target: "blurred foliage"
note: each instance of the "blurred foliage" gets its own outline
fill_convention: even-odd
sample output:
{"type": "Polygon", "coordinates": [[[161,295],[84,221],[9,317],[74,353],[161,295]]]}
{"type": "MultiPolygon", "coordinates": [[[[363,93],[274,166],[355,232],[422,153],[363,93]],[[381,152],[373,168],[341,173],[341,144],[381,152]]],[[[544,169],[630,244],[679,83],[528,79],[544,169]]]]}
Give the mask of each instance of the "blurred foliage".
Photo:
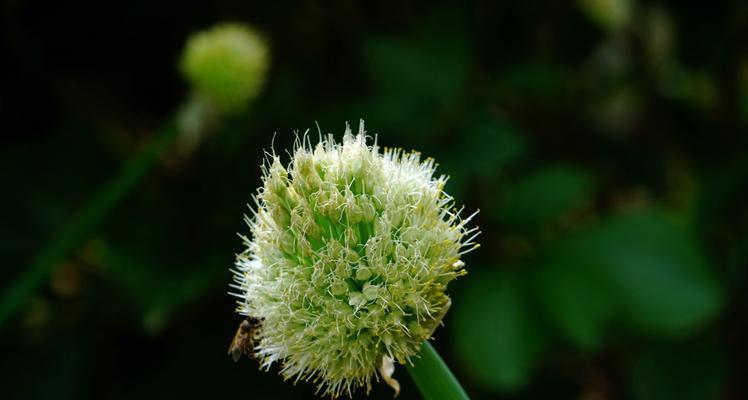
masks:
{"type": "MultiPolygon", "coordinates": [[[[249,106],[211,126],[213,134],[184,151],[177,144],[79,245],[43,278],[43,285],[0,330],[0,396],[4,398],[311,398],[313,385],[293,385],[245,360],[235,365],[224,352],[239,321],[228,288],[234,255],[242,246],[235,232],[247,232],[241,219],[259,182],[263,151],[271,146],[281,155],[293,143],[295,130],[341,134],[345,123],[363,118],[380,145],[418,150],[440,162],[439,172],[452,176],[446,188],[468,211],[480,208],[481,248],[465,258],[470,273],[452,287],[453,307],[433,342],[473,398],[664,399],[748,399],[743,377],[747,367],[748,302],[748,47],[748,6],[739,0],[702,4],[624,0],[580,0],[576,2],[448,3],[406,2],[182,3],[63,3],[8,2],[3,9],[2,48],[6,62],[0,104],[4,135],[0,165],[5,190],[0,201],[6,213],[0,236],[5,268],[0,271],[4,294],[25,275],[42,248],[70,226],[94,193],[111,183],[119,168],[137,155],[191,94],[179,75],[178,60],[188,35],[227,20],[250,23],[269,41],[272,61],[263,93],[249,106]]],[[[394,373],[403,385],[402,398],[419,398],[403,367],[394,373]]],[[[390,398],[389,390],[378,386],[371,397],[390,398]]]]}

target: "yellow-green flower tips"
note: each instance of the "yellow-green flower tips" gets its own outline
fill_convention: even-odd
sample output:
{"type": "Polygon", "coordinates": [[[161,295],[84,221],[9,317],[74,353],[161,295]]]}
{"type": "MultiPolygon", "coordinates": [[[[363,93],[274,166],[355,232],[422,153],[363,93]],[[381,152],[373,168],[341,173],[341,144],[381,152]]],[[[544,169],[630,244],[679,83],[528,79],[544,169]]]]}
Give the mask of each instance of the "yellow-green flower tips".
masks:
{"type": "Polygon", "coordinates": [[[260,321],[253,353],[265,370],[277,363],[285,379],[310,380],[317,384],[319,393],[336,397],[343,394],[350,396],[359,387],[370,389],[372,380],[383,378],[389,382],[392,360],[404,364],[419,352],[422,343],[429,338],[451,303],[445,291],[449,282],[465,273],[460,256],[478,246],[471,241],[477,234],[477,228],[467,228],[470,218],[462,219],[451,197],[443,191],[447,177],[435,177],[435,162],[430,159],[422,161],[419,153],[405,153],[397,149],[380,150],[376,143],[368,146],[362,123],[356,136],[347,128],[341,143],[336,143],[330,134],[313,147],[306,136],[298,142],[289,165],[284,166],[276,154],[270,155],[264,167],[263,185],[258,191],[253,215],[248,221],[252,237],[244,237],[246,250],[237,256],[233,288],[239,290],[239,313],[260,321]]]}
{"type": "Polygon", "coordinates": [[[225,112],[234,111],[258,95],[265,80],[269,62],[269,52],[265,42],[252,28],[231,22],[217,25],[211,29],[194,34],[187,41],[181,61],[181,70],[198,94],[206,97],[225,112]]]}

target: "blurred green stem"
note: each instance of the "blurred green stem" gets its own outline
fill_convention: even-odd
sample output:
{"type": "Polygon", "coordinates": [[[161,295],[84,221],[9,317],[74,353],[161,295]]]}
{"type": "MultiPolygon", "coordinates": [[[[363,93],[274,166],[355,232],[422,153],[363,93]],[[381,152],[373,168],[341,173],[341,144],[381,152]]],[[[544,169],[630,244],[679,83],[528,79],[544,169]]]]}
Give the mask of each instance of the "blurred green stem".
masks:
{"type": "Polygon", "coordinates": [[[447,399],[451,400],[466,399],[470,399],[451,371],[428,341],[425,341],[422,346],[420,357],[414,360],[414,365],[406,365],[409,373],[425,400],[438,400],[447,399]]]}
{"type": "Polygon", "coordinates": [[[138,184],[169,146],[177,135],[178,129],[174,123],[167,123],[150,141],[143,149],[127,162],[117,176],[101,187],[89,201],[57,235],[56,237],[37,253],[28,268],[21,272],[21,276],[5,290],[0,303],[0,326],[10,318],[21,308],[47,277],[55,265],[81,246],[91,233],[121,200],[138,184]]]}

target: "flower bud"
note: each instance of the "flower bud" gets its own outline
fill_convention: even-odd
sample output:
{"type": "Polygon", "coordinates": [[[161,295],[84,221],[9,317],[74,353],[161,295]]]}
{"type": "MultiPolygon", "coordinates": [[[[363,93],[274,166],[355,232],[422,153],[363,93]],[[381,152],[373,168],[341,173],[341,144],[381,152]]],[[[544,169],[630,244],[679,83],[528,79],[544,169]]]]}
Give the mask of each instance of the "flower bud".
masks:
{"type": "Polygon", "coordinates": [[[181,60],[181,71],[197,93],[211,101],[224,112],[234,112],[258,95],[264,83],[269,63],[269,52],[264,40],[252,29],[244,25],[232,23],[223,23],[205,31],[199,32],[188,38],[181,60]]]}

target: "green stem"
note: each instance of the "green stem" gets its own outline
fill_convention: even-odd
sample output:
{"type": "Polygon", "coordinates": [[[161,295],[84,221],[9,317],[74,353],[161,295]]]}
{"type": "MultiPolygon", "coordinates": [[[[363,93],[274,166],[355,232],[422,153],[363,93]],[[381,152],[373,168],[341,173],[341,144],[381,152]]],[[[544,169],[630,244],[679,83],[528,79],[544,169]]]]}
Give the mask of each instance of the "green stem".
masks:
{"type": "Polygon", "coordinates": [[[414,366],[406,365],[409,373],[425,400],[438,400],[447,399],[449,400],[470,399],[451,371],[428,341],[424,341],[420,354],[420,358],[414,358],[414,366]]]}
{"type": "Polygon", "coordinates": [[[51,272],[55,265],[81,246],[91,233],[111,211],[142,179],[174,140],[178,130],[173,122],[164,126],[141,151],[128,161],[116,177],[100,188],[79,212],[45,247],[40,250],[18,279],[5,290],[0,303],[0,326],[10,318],[25,304],[27,300],[38,288],[51,272]]]}

